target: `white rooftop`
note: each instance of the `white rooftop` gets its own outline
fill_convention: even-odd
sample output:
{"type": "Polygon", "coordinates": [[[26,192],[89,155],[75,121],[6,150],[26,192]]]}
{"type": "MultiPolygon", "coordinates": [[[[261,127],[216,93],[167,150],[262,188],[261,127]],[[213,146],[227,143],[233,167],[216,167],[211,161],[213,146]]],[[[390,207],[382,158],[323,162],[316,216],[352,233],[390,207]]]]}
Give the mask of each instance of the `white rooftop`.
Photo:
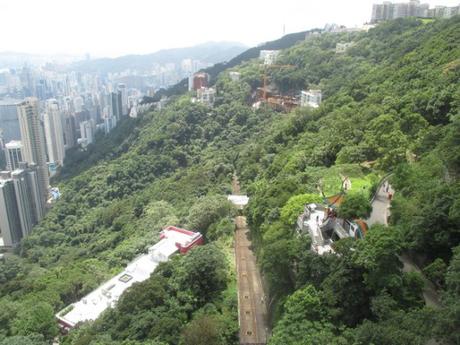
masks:
{"type": "Polygon", "coordinates": [[[323,209],[318,209],[316,204],[312,203],[307,206],[310,210],[310,217],[303,221],[308,227],[312,241],[312,249],[320,255],[327,253],[332,253],[333,250],[330,244],[318,244],[323,243],[324,239],[321,231],[321,227],[326,217],[326,215],[323,209]]]}
{"type": "Polygon", "coordinates": [[[100,286],[79,301],[69,306],[58,313],[56,317],[70,327],[72,327],[81,322],[97,319],[107,308],[114,307],[116,303],[125,290],[129,288],[133,283],[145,281],[157,267],[160,262],[167,261],[170,256],[179,250],[177,244],[184,246],[188,246],[200,233],[186,233],[174,230],[168,230],[168,228],[162,232],[162,239],[157,243],[149,248],[148,254],[144,254],[138,257],[128,264],[125,270],[100,286]]]}
{"type": "Polygon", "coordinates": [[[309,219],[306,222],[314,237],[314,238],[318,238],[322,239],[322,235],[320,227],[321,223],[322,224],[325,217],[325,212],[322,210],[317,210],[316,205],[314,204],[310,204],[308,205],[311,210],[311,215],[309,219]]]}
{"type": "Polygon", "coordinates": [[[334,253],[333,249],[332,249],[331,245],[327,244],[325,245],[317,246],[316,249],[318,254],[321,255],[325,254],[326,253],[334,253]]]}
{"type": "Polygon", "coordinates": [[[5,144],[5,147],[8,149],[22,149],[23,147],[22,143],[21,141],[13,140],[5,144]]]}
{"type": "Polygon", "coordinates": [[[239,206],[242,207],[247,205],[249,200],[249,197],[246,195],[229,195],[228,198],[228,200],[234,204],[235,206],[239,206]]]}

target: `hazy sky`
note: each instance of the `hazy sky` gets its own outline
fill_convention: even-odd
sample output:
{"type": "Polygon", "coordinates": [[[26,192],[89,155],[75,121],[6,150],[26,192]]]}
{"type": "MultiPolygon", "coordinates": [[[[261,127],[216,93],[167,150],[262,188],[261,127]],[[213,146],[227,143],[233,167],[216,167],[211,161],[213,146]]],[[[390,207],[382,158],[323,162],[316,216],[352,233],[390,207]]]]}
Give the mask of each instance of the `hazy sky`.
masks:
{"type": "MultiPolygon", "coordinates": [[[[360,25],[370,19],[372,4],[381,1],[365,0],[264,0],[130,0],[0,0],[0,51],[11,51],[46,54],[63,54],[82,55],[87,52],[94,56],[116,56],[126,54],[150,53],[160,49],[187,46],[208,41],[238,41],[249,45],[253,45],[282,36],[284,24],[287,33],[323,26],[327,23],[335,23],[350,26],[360,25]]],[[[457,5],[460,0],[429,0],[430,5],[457,5]]]]}

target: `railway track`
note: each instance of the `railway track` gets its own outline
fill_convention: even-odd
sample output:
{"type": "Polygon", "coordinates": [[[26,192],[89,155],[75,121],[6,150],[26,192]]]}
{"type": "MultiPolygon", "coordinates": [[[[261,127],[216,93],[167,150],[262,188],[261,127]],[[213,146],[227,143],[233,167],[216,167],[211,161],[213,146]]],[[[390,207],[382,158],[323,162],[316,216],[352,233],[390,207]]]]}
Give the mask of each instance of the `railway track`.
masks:
{"type": "Polygon", "coordinates": [[[251,249],[251,240],[248,238],[249,230],[246,225],[246,220],[244,216],[235,217],[236,228],[235,235],[235,252],[237,272],[238,290],[238,296],[240,335],[240,345],[259,345],[266,344],[268,331],[267,324],[267,315],[266,300],[262,284],[262,280],[257,266],[255,256],[251,249]]]}

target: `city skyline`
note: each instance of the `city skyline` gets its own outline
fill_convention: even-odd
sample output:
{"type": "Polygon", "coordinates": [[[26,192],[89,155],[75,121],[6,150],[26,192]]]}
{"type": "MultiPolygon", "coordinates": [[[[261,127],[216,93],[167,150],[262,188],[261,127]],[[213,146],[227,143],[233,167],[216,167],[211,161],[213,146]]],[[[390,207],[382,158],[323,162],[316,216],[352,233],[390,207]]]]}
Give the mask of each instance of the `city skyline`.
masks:
{"type": "MultiPolygon", "coordinates": [[[[297,32],[323,26],[328,23],[335,23],[348,26],[357,26],[369,21],[371,17],[372,5],[381,1],[369,0],[357,0],[352,3],[334,0],[328,0],[313,3],[297,0],[286,0],[283,6],[274,6],[260,1],[248,2],[237,0],[231,3],[225,3],[206,0],[201,1],[199,6],[195,3],[185,3],[175,0],[164,3],[154,3],[143,0],[132,0],[130,4],[105,1],[91,2],[89,0],[69,1],[46,0],[38,2],[27,0],[11,1],[5,0],[0,3],[0,10],[4,18],[0,23],[0,30],[3,34],[0,52],[9,51],[33,54],[53,55],[64,54],[82,56],[87,53],[95,57],[114,57],[129,54],[146,54],[165,49],[190,46],[209,41],[230,41],[239,42],[251,46],[280,37],[285,33],[297,32]],[[25,21],[29,25],[17,25],[18,21],[25,21]],[[165,12],[173,15],[164,16],[165,12]]],[[[431,0],[422,2],[434,6],[441,5],[450,6],[459,5],[459,0],[431,0]]]]}

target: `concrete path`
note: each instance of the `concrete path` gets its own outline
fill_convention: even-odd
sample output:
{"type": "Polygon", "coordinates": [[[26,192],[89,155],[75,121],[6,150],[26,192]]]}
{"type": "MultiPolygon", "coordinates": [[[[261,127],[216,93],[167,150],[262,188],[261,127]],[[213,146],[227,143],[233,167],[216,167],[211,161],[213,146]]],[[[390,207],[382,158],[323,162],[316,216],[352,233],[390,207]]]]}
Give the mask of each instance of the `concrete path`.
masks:
{"type": "Polygon", "coordinates": [[[369,226],[376,224],[380,224],[387,225],[388,223],[388,218],[390,214],[390,209],[389,211],[391,201],[388,194],[394,195],[394,191],[392,187],[388,183],[386,180],[379,188],[372,202],[372,211],[370,216],[366,221],[369,226]]]}
{"type": "MultiPolygon", "coordinates": [[[[372,202],[372,211],[370,216],[366,221],[369,226],[376,224],[388,225],[388,218],[390,215],[390,210],[391,200],[388,196],[388,194],[394,195],[395,192],[386,180],[379,188],[372,202]]],[[[436,308],[441,306],[435,286],[424,276],[421,270],[408,255],[403,254],[399,257],[403,265],[403,272],[419,272],[424,281],[423,296],[426,305],[431,307],[436,308]]]]}
{"type": "Polygon", "coordinates": [[[422,290],[424,300],[426,305],[433,308],[439,308],[443,305],[441,305],[437,291],[433,283],[426,278],[421,270],[413,261],[408,255],[403,254],[399,257],[403,265],[403,272],[419,272],[424,282],[423,292],[422,290]]]}

